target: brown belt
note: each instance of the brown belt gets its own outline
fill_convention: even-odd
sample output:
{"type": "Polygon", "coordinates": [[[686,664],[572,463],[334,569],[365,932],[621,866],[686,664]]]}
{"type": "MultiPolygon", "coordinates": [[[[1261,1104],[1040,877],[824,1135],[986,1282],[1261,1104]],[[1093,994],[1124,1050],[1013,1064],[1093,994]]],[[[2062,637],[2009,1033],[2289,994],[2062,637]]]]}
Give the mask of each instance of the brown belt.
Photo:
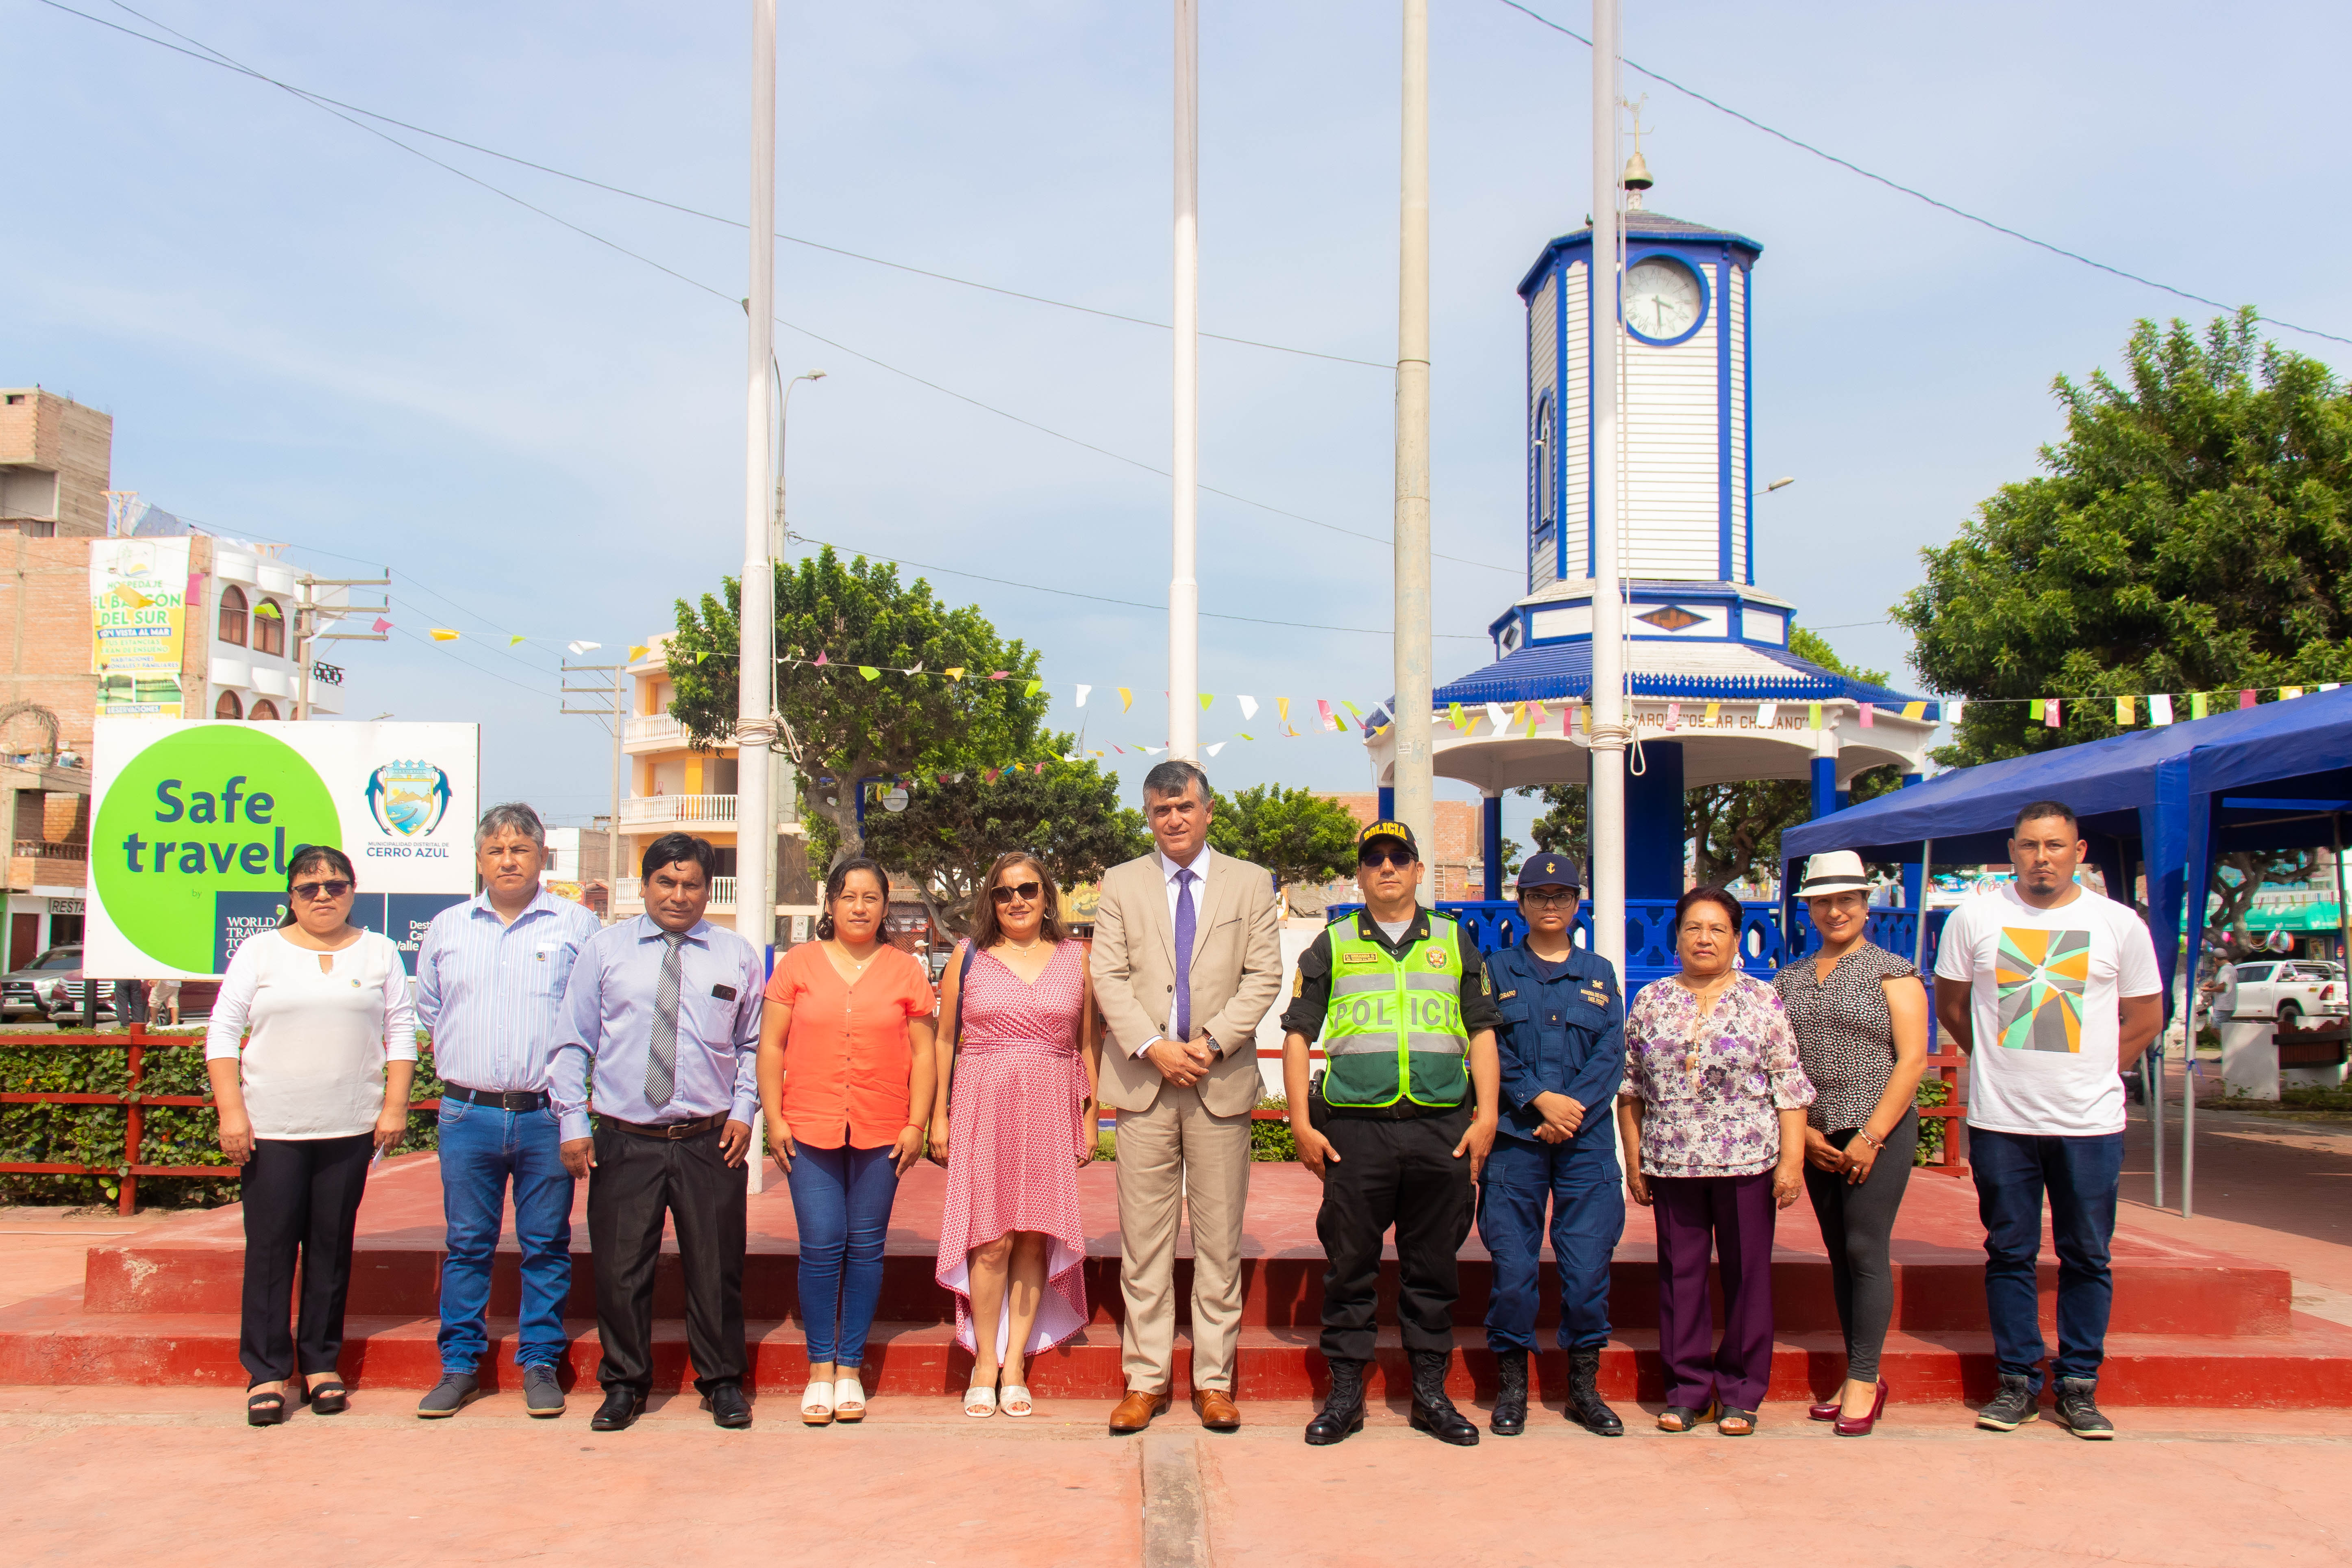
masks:
{"type": "Polygon", "coordinates": [[[605,1115],[602,1120],[620,1130],[644,1138],[674,1141],[699,1135],[721,1128],[729,1118],[730,1112],[722,1111],[689,1121],[656,1124],[636,1124],[605,1115]]]}

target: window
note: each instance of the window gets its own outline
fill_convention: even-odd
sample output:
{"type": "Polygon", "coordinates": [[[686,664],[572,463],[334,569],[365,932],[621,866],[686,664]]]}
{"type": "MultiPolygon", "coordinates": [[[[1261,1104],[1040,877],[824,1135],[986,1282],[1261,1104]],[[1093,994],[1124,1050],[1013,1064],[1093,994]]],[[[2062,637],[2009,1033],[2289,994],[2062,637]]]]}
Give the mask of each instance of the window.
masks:
{"type": "Polygon", "coordinates": [[[1538,397],[1536,417],[1534,440],[1536,520],[1538,530],[1548,528],[1557,521],[1557,503],[1553,458],[1554,439],[1552,405],[1549,393],[1538,397]]]}
{"type": "Polygon", "coordinates": [[[254,633],[252,646],[256,652],[282,658],[285,652],[286,630],[284,613],[274,600],[264,598],[254,608],[254,633]]]}
{"type": "Polygon", "coordinates": [[[280,717],[273,702],[267,699],[255,700],[247,716],[252,721],[278,721],[280,717]]]}
{"type": "Polygon", "coordinates": [[[240,701],[235,691],[225,690],[220,695],[215,704],[215,715],[216,719],[228,720],[238,720],[244,717],[240,701]]]}
{"type": "Polygon", "coordinates": [[[220,594],[216,638],[219,642],[239,647],[247,646],[247,601],[242,590],[234,584],[225,584],[220,594]]]}

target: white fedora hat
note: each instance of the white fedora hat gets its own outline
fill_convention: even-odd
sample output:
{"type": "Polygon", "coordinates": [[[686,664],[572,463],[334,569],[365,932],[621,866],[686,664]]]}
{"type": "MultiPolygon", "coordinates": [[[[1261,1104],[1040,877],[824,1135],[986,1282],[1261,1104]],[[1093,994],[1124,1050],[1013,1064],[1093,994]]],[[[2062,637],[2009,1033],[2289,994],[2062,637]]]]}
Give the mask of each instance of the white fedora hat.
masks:
{"type": "Polygon", "coordinates": [[[1851,890],[1866,890],[1871,885],[1861,857],[1854,851],[1831,851],[1814,855],[1807,861],[1804,879],[1794,896],[1804,899],[1851,890]]]}

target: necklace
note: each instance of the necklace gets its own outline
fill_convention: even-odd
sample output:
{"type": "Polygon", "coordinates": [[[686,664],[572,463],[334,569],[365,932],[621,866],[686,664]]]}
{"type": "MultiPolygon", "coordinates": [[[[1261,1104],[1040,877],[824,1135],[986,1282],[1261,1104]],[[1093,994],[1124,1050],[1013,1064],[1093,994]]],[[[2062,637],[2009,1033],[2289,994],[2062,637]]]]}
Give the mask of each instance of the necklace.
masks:
{"type": "Polygon", "coordinates": [[[855,969],[861,973],[878,953],[878,947],[876,953],[869,953],[866,959],[860,960],[851,957],[845,946],[836,939],[833,943],[834,950],[845,961],[852,964],[855,969]]]}
{"type": "Polygon", "coordinates": [[[1033,951],[1045,943],[1042,936],[1025,944],[1017,943],[1008,937],[1002,938],[1004,946],[1015,952],[1025,952],[1033,951]]]}

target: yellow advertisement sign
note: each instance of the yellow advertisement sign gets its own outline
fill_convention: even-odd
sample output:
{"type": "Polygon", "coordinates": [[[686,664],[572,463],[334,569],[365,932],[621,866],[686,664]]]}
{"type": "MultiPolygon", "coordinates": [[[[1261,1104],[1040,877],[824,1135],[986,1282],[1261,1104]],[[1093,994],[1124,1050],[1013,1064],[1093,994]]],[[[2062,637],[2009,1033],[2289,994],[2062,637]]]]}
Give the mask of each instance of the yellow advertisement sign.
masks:
{"type": "Polygon", "coordinates": [[[93,670],[100,676],[98,712],[180,718],[183,700],[180,675],[184,658],[186,616],[191,587],[189,542],[184,539],[111,539],[91,541],[89,575],[92,618],[93,670]]]}

